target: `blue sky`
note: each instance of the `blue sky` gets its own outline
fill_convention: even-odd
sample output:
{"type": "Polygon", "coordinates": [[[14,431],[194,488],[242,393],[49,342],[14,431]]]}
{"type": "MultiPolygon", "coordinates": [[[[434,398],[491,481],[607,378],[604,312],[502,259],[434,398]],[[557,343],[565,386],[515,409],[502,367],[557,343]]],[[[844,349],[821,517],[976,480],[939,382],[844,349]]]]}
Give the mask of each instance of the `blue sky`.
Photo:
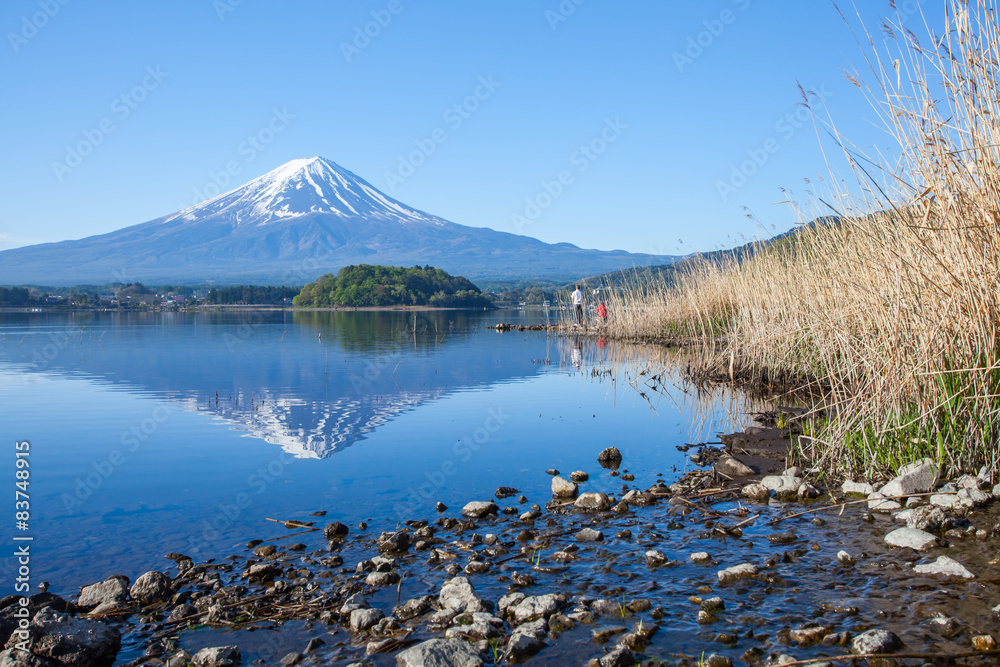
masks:
{"type": "MultiPolygon", "coordinates": [[[[60,0],[11,0],[0,6],[0,74],[5,101],[0,110],[5,136],[0,177],[0,249],[102,233],[169,214],[219,190],[231,189],[292,159],[317,155],[331,159],[411,206],[457,222],[593,248],[674,254],[738,245],[743,239],[787,229],[797,220],[781,189],[806,202],[813,181],[827,172],[817,133],[802,107],[798,84],[815,93],[814,104],[832,115],[839,129],[864,150],[887,149],[892,142],[871,122],[875,115],[859,90],[845,80],[841,70],[864,64],[853,36],[829,2],[607,0],[377,1],[264,3],[247,0],[177,0],[167,3],[60,0]],[[755,155],[760,164],[742,181],[732,173],[755,155]]],[[[872,26],[890,9],[885,2],[870,2],[861,13],[872,26]]],[[[924,11],[942,13],[940,2],[925,0],[924,11]]],[[[914,11],[917,0],[898,0],[904,12],[914,11]]]]}

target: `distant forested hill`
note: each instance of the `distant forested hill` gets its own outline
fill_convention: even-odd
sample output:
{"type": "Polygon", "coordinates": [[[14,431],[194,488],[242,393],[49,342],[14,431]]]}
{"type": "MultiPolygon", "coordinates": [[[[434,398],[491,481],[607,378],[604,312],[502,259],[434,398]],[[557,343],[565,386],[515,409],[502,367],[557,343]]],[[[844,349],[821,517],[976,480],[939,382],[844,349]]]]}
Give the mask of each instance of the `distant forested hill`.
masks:
{"type": "Polygon", "coordinates": [[[487,307],[492,305],[489,297],[481,292],[479,288],[464,277],[450,275],[443,270],[428,266],[410,268],[361,264],[342,268],[336,275],[328,274],[305,286],[292,302],[297,306],[327,307],[334,306],[369,307],[400,305],[425,305],[445,307],[487,307]]]}

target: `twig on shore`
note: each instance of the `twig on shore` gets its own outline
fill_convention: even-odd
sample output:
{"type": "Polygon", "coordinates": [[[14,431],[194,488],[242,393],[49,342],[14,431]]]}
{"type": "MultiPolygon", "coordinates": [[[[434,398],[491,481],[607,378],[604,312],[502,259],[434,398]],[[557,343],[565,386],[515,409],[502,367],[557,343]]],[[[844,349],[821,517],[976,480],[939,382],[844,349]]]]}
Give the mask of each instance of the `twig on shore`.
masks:
{"type": "Polygon", "coordinates": [[[1000,650],[992,650],[988,651],[974,651],[959,653],[886,653],[864,654],[852,654],[840,656],[828,656],[805,659],[781,663],[783,667],[793,667],[835,661],[849,661],[874,658],[887,659],[952,659],[972,657],[1000,656],[1000,650]]]}
{"type": "Polygon", "coordinates": [[[760,517],[759,513],[752,516],[740,522],[729,528],[730,530],[741,527],[750,523],[760,517]]]}
{"type": "Polygon", "coordinates": [[[281,536],[267,539],[268,540],[262,540],[261,544],[273,541],[281,540],[313,532],[319,529],[315,528],[310,528],[310,529],[281,536]]]}
{"type": "Polygon", "coordinates": [[[317,531],[321,529],[294,521],[286,521],[269,518],[265,518],[265,520],[278,523],[283,523],[286,527],[297,528],[302,528],[307,529],[310,531],[317,531]]]}
{"type": "Polygon", "coordinates": [[[773,525],[785,520],[826,510],[837,508],[844,508],[849,505],[872,502],[876,502],[884,500],[890,500],[937,495],[955,495],[959,492],[939,492],[898,495],[899,496],[886,496],[883,498],[871,499],[865,498],[821,507],[777,518],[766,523],[765,525],[773,525]]]}

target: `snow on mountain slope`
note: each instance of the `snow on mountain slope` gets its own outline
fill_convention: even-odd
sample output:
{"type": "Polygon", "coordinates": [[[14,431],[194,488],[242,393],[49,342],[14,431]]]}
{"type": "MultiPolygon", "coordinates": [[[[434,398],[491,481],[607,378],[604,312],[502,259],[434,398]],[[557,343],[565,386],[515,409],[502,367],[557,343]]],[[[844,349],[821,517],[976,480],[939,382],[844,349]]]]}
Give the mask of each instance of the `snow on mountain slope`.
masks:
{"type": "Polygon", "coordinates": [[[567,243],[548,244],[531,237],[454,223],[410,207],[384,194],[360,177],[323,157],[293,160],[233,190],[172,214],[103,234],[80,239],[22,247],[0,252],[0,285],[67,285],[139,280],[156,284],[217,282],[267,284],[303,284],[349,264],[432,265],[472,279],[564,279],[645,265],[671,263],[675,257],[612,251],[585,250],[567,243]]]}
{"type": "Polygon", "coordinates": [[[398,223],[421,222],[442,225],[445,221],[407,206],[385,195],[358,176],[333,162],[320,157],[293,160],[235,189],[161,219],[162,224],[178,220],[193,221],[211,217],[219,221],[224,219],[234,226],[249,224],[265,225],[277,219],[293,218],[315,213],[327,213],[343,218],[364,218],[398,223]]]}

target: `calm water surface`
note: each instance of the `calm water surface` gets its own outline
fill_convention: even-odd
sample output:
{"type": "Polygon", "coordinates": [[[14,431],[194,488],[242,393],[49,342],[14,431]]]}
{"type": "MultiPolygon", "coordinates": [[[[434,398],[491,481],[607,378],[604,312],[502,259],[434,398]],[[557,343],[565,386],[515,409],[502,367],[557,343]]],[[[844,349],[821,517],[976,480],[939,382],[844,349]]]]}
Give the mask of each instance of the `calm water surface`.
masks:
{"type": "MultiPolygon", "coordinates": [[[[14,486],[14,441],[31,441],[31,516],[28,534],[34,538],[33,581],[50,580],[53,592],[72,596],[81,586],[120,572],[133,578],[148,569],[164,569],[166,552],[183,552],[199,561],[225,555],[251,538],[266,538],[286,532],[266,518],[308,520],[309,512],[327,510],[325,521],[369,522],[373,531],[389,529],[403,519],[432,517],[436,500],[453,507],[492,496],[498,485],[514,486],[541,504],[550,497],[548,468],[593,470],[597,452],[614,444],[625,454],[625,467],[638,475],[662,472],[667,481],[687,465],[676,445],[709,440],[728,429],[743,400],[726,394],[707,404],[675,377],[664,377],[660,392],[650,388],[641,352],[533,332],[499,334],[487,327],[499,321],[534,323],[542,316],[515,313],[253,312],[200,313],[0,313],[0,400],[8,484],[14,486]]],[[[589,484],[589,490],[616,491],[621,484],[606,476],[589,484]]],[[[5,585],[12,588],[12,558],[1,563],[5,585]]],[[[15,532],[12,518],[3,525],[7,545],[15,532]]]]}

